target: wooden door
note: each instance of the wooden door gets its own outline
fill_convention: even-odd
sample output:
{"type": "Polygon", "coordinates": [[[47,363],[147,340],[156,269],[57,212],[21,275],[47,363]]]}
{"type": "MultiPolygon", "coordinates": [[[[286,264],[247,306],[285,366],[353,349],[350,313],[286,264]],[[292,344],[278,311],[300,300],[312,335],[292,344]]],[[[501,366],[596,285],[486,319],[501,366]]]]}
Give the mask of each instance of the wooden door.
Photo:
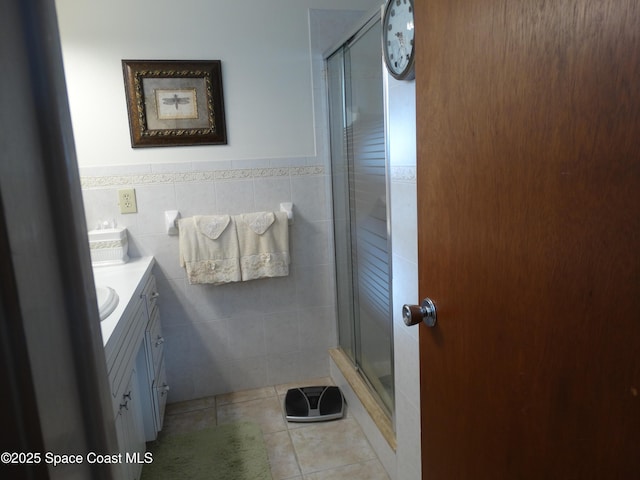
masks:
{"type": "Polygon", "coordinates": [[[640,479],[640,2],[633,0],[416,0],[418,182],[420,295],[435,300],[439,323],[432,330],[420,324],[423,478],[433,480],[474,479],[640,479]]]}

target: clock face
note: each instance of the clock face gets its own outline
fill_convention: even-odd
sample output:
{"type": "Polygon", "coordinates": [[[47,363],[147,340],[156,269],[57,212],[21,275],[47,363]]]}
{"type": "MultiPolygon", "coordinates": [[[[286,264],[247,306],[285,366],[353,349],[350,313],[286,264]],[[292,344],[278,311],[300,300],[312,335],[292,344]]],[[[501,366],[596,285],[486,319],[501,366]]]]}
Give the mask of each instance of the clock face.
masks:
{"type": "Polygon", "coordinates": [[[390,73],[397,79],[405,79],[409,80],[414,78],[414,23],[413,0],[389,0],[385,8],[383,20],[383,50],[385,62],[390,73]]]}

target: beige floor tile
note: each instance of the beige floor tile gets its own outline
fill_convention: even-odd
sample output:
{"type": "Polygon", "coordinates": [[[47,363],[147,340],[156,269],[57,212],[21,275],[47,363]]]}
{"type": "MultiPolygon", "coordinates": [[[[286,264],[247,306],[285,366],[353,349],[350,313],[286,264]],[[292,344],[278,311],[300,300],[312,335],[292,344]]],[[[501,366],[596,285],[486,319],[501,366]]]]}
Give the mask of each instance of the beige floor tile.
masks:
{"type": "Polygon", "coordinates": [[[360,463],[377,458],[356,421],[348,418],[330,422],[313,424],[302,428],[298,428],[289,430],[290,435],[294,446],[301,470],[304,475],[311,473],[347,465],[360,463]]]}
{"type": "Polygon", "coordinates": [[[263,432],[274,480],[388,480],[388,476],[370,446],[356,420],[349,416],[337,421],[310,423],[288,423],[284,417],[284,396],[289,388],[316,385],[333,385],[332,379],[328,377],[238,392],[167,405],[162,436],[198,430],[220,424],[241,421],[252,421],[260,425],[263,432]]]}
{"type": "Polygon", "coordinates": [[[203,409],[190,411],[178,414],[166,415],[164,419],[163,428],[161,432],[162,435],[169,435],[179,433],[186,433],[201,430],[210,427],[215,426],[217,422],[216,408],[205,408],[203,409]]]}
{"type": "Polygon", "coordinates": [[[291,440],[287,431],[281,431],[267,434],[263,434],[269,458],[273,480],[282,480],[300,477],[301,473],[297,461],[291,440]]]}
{"type": "Polygon", "coordinates": [[[230,393],[219,395],[216,398],[217,405],[225,405],[233,403],[237,403],[266,398],[275,396],[276,394],[274,387],[266,387],[230,393]]]}
{"type": "Polygon", "coordinates": [[[223,405],[219,405],[217,409],[217,416],[218,424],[223,424],[241,421],[252,421],[259,424],[265,434],[286,430],[287,428],[279,402],[279,398],[273,397],[223,405]]]}
{"type": "Polygon", "coordinates": [[[367,462],[339,467],[334,469],[326,470],[310,474],[304,477],[305,480],[389,480],[388,475],[378,460],[371,460],[367,462]]]}

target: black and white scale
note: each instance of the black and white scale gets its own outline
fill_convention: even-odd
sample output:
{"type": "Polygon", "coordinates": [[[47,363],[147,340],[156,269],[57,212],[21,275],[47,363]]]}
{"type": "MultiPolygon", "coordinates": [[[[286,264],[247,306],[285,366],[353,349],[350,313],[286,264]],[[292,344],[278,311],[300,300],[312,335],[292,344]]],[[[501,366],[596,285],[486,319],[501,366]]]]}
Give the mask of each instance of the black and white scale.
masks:
{"type": "Polygon", "coordinates": [[[292,388],[287,391],[284,402],[287,422],[316,422],[334,420],[342,418],[344,414],[345,404],[344,398],[338,386],[307,386],[309,387],[292,388]]]}

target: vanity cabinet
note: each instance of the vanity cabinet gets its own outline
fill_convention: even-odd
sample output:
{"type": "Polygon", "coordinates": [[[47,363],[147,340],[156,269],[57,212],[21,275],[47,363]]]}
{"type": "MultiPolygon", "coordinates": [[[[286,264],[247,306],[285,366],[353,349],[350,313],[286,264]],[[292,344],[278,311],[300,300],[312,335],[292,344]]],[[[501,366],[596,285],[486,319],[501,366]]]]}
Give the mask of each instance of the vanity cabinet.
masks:
{"type": "Polygon", "coordinates": [[[95,279],[112,286],[120,296],[120,306],[102,325],[115,426],[121,460],[118,480],[136,480],[140,478],[145,456],[146,442],[154,440],[161,429],[168,388],[164,374],[164,341],[161,330],[159,308],[157,302],[158,296],[155,278],[152,273],[153,259],[141,259],[119,266],[101,267],[99,272],[94,272],[95,279]]]}
{"type": "Polygon", "coordinates": [[[164,414],[169,387],[167,383],[164,368],[164,339],[162,335],[159,309],[156,303],[158,295],[153,276],[147,287],[143,292],[149,319],[145,333],[143,343],[138,359],[138,368],[145,371],[146,375],[144,382],[145,388],[141,394],[146,405],[152,406],[143,412],[143,421],[146,441],[155,440],[158,432],[162,429],[164,414]]]}

